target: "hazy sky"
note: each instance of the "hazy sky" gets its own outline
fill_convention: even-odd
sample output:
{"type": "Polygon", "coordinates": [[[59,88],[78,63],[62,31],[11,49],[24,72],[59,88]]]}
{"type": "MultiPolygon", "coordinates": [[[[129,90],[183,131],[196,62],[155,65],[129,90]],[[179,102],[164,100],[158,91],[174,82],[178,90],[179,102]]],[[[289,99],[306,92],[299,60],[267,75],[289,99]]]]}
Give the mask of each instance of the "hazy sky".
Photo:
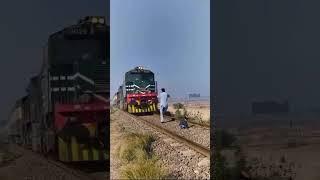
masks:
{"type": "Polygon", "coordinates": [[[155,73],[155,77],[158,82],[158,87],[164,87],[174,97],[185,97],[187,93],[192,92],[200,93],[205,96],[209,96],[210,64],[210,56],[209,52],[210,44],[210,7],[209,0],[111,0],[111,93],[114,94],[123,81],[124,73],[136,66],[142,65],[150,69],[155,73]]]}
{"type": "Polygon", "coordinates": [[[1,50],[0,53],[1,58],[0,63],[0,79],[2,83],[0,91],[0,120],[7,118],[9,110],[11,109],[16,99],[24,95],[26,85],[28,84],[29,78],[39,72],[42,58],[42,48],[46,43],[48,36],[52,33],[66,26],[77,22],[78,19],[84,16],[91,15],[107,15],[109,10],[107,0],[79,0],[81,1],[73,0],[44,0],[22,1],[13,0],[11,1],[2,2],[0,8],[0,18],[1,22],[0,29],[1,38],[0,45],[1,50]]]}
{"type": "Polygon", "coordinates": [[[250,101],[254,99],[268,100],[273,98],[280,99],[284,99],[288,98],[295,109],[300,111],[312,108],[320,108],[320,85],[319,81],[320,73],[320,25],[319,21],[320,15],[320,1],[315,1],[307,0],[303,1],[287,0],[263,0],[235,1],[220,1],[216,6],[214,24],[215,28],[213,62],[213,76],[215,81],[214,85],[217,98],[217,109],[230,112],[248,112],[250,109],[250,101]]]}

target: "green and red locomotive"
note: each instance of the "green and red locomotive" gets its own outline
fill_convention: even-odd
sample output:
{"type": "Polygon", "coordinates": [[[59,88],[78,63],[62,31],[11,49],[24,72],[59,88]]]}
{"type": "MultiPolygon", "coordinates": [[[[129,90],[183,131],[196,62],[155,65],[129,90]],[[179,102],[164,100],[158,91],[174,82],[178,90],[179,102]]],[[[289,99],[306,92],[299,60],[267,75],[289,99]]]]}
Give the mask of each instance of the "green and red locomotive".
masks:
{"type": "Polygon", "coordinates": [[[96,16],[89,16],[82,19],[73,25],[66,27],[59,31],[54,33],[49,37],[43,53],[43,64],[39,73],[31,79],[27,91],[27,95],[19,101],[12,114],[12,122],[17,126],[11,126],[16,129],[11,136],[15,138],[14,140],[25,147],[31,148],[33,151],[48,155],[54,156],[60,161],[68,163],[93,162],[107,162],[108,158],[109,140],[109,73],[110,69],[109,61],[110,55],[109,51],[110,35],[110,29],[104,17],[96,16]]]}
{"type": "Polygon", "coordinates": [[[157,108],[158,99],[157,98],[157,83],[154,77],[154,73],[151,71],[139,66],[125,73],[124,82],[119,88],[116,94],[116,106],[121,109],[126,111],[131,114],[152,113],[158,111],[157,108]]]}

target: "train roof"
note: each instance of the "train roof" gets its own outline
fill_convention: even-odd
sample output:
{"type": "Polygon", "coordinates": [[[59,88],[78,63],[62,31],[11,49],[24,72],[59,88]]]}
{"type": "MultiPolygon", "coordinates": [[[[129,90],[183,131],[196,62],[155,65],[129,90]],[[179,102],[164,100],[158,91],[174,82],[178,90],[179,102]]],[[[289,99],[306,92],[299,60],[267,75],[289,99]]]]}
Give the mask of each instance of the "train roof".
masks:
{"type": "Polygon", "coordinates": [[[152,71],[144,68],[140,66],[137,67],[134,67],[136,68],[130,70],[125,74],[130,73],[154,73],[152,71]]]}
{"type": "Polygon", "coordinates": [[[107,31],[110,31],[110,27],[108,23],[107,25],[106,18],[103,16],[87,16],[79,20],[78,21],[77,23],[69,26],[50,35],[49,38],[50,39],[54,39],[59,38],[57,39],[61,38],[64,33],[73,33],[73,30],[79,28],[88,28],[92,26],[93,25],[101,27],[105,27],[107,31]]]}

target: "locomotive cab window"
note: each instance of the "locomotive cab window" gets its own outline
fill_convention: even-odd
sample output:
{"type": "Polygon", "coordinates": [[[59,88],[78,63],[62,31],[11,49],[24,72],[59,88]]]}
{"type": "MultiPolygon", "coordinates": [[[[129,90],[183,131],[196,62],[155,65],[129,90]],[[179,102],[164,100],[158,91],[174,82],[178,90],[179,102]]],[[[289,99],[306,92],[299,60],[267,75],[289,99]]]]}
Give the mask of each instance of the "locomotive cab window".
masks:
{"type": "Polygon", "coordinates": [[[129,82],[141,81],[148,82],[153,82],[154,80],[154,75],[151,73],[131,73],[126,76],[126,81],[129,82]]]}

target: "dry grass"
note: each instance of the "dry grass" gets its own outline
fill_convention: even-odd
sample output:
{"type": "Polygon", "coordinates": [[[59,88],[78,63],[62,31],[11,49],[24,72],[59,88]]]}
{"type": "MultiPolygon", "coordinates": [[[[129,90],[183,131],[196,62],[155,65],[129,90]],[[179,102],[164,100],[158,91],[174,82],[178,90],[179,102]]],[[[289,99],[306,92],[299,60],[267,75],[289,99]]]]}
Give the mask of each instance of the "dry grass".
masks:
{"type": "Polygon", "coordinates": [[[110,110],[110,114],[111,114],[115,113],[118,109],[114,107],[111,107],[110,110]]]}
{"type": "Polygon", "coordinates": [[[153,141],[155,140],[153,136],[146,134],[129,133],[124,136],[119,144],[118,149],[118,157],[122,160],[124,165],[121,169],[121,174],[122,178],[127,179],[164,179],[167,173],[161,168],[157,158],[153,155],[151,146],[153,141]]]}
{"type": "Polygon", "coordinates": [[[123,160],[130,162],[130,161],[142,158],[143,159],[147,158],[151,153],[151,145],[154,140],[153,136],[149,135],[132,133],[128,133],[123,137],[119,146],[118,147],[118,156],[123,160]]]}
{"type": "Polygon", "coordinates": [[[20,157],[22,155],[18,154],[15,154],[10,152],[6,149],[0,149],[0,167],[5,166],[9,164],[13,161],[20,157]]]}
{"type": "Polygon", "coordinates": [[[126,179],[147,179],[145,180],[154,179],[165,179],[165,173],[158,164],[156,159],[144,159],[146,160],[141,160],[134,163],[130,163],[124,167],[123,166],[122,173],[122,177],[126,179]]]}

